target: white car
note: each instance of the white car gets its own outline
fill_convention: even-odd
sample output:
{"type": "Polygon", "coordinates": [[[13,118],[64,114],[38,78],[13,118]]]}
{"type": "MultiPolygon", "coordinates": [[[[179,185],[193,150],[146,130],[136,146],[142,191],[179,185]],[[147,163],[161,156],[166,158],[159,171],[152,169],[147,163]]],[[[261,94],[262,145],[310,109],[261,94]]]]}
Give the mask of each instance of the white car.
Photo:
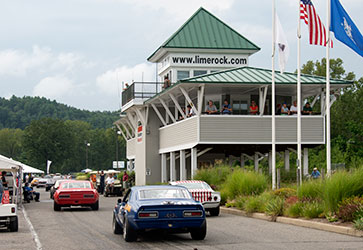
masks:
{"type": "Polygon", "coordinates": [[[0,202],[0,228],[3,227],[8,227],[11,232],[15,232],[18,231],[18,224],[17,209],[17,205],[15,204],[1,204],[0,202]]]}
{"type": "Polygon", "coordinates": [[[210,215],[213,216],[218,216],[220,212],[220,203],[221,199],[220,196],[220,192],[217,192],[212,189],[207,183],[203,181],[193,180],[186,180],[184,181],[176,181],[170,182],[170,185],[174,185],[183,186],[187,188],[192,195],[193,197],[196,201],[200,201],[204,207],[206,211],[209,211],[210,215]]]}

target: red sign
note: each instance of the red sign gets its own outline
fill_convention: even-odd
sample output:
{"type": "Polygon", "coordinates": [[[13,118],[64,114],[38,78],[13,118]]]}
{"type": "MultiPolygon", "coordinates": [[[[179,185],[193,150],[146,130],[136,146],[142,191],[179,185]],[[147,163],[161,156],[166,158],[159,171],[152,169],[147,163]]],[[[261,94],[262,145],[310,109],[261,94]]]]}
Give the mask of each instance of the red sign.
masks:
{"type": "Polygon", "coordinates": [[[143,131],[143,127],[141,122],[139,121],[138,120],[137,135],[137,142],[140,143],[142,142],[143,131]]]}
{"type": "Polygon", "coordinates": [[[3,193],[2,204],[8,204],[10,203],[10,199],[9,190],[4,190],[3,193]]]}

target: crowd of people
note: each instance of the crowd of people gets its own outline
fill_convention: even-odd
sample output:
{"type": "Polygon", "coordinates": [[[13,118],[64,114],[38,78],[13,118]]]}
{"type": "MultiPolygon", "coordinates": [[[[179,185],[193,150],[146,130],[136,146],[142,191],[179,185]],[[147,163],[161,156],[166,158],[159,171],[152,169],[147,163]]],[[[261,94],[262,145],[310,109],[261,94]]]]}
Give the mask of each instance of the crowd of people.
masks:
{"type": "MultiPolygon", "coordinates": [[[[297,115],[298,113],[297,102],[295,101],[294,100],[293,105],[287,105],[287,103],[285,102],[281,105],[282,104],[277,104],[276,115],[297,115]]],[[[304,106],[302,111],[301,114],[304,115],[312,115],[313,113],[312,107],[311,107],[309,102],[307,102],[304,106]]]]}

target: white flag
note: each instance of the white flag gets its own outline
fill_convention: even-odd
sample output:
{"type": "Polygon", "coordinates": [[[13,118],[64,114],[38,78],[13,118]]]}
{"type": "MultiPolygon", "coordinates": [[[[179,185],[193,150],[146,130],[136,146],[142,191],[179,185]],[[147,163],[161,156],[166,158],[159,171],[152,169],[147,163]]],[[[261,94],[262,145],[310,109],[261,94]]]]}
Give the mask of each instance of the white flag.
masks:
{"type": "Polygon", "coordinates": [[[50,164],[51,166],[52,161],[48,160],[47,161],[47,174],[49,174],[50,164]]]}
{"type": "Polygon", "coordinates": [[[277,45],[279,52],[279,65],[281,73],[283,73],[285,69],[285,66],[288,60],[289,54],[289,48],[287,40],[276,12],[275,17],[275,33],[276,31],[275,38],[275,44],[277,45]]]}

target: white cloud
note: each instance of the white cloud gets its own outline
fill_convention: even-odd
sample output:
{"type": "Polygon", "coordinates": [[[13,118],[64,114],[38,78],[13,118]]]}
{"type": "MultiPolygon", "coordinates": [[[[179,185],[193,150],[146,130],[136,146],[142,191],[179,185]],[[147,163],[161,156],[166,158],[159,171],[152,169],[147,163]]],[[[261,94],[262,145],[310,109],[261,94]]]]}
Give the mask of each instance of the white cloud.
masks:
{"type": "Polygon", "coordinates": [[[75,87],[72,81],[69,79],[65,77],[61,76],[55,76],[51,77],[47,77],[43,79],[34,87],[33,91],[33,95],[38,96],[50,98],[54,98],[54,99],[62,97],[65,95],[69,95],[75,87]]]}
{"type": "Polygon", "coordinates": [[[113,95],[117,94],[121,87],[122,82],[131,84],[130,83],[134,81],[155,81],[155,65],[151,64],[143,63],[132,67],[124,66],[109,70],[101,75],[97,77],[96,83],[99,89],[103,92],[109,95],[113,95]]]}

